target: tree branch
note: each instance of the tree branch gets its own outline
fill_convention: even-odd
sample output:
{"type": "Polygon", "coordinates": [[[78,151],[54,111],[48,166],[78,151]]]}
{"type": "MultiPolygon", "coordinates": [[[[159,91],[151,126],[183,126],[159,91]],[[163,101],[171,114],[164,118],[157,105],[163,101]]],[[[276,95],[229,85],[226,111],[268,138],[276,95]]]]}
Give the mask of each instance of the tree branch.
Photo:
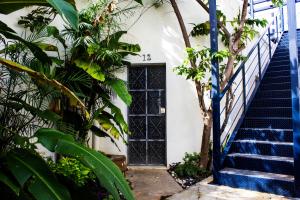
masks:
{"type": "Polygon", "coordinates": [[[184,22],[183,18],[181,14],[177,4],[175,0],[170,0],[172,6],[174,10],[176,16],[178,20],[182,33],[185,44],[186,47],[191,48],[191,44],[189,38],[184,22]]]}
{"type": "MultiPolygon", "coordinates": [[[[183,38],[184,38],[185,45],[187,48],[191,48],[191,43],[189,39],[189,36],[186,29],[183,18],[177,4],[175,0],[170,0],[172,6],[174,10],[176,16],[179,23],[183,38]]],[[[204,113],[207,112],[204,102],[204,88],[202,87],[200,82],[194,80],[196,88],[198,97],[198,100],[200,108],[204,113]]],[[[194,60],[190,60],[191,66],[194,68],[196,68],[196,61],[194,60]]]]}
{"type": "Polygon", "coordinates": [[[242,13],[240,21],[239,29],[238,27],[236,34],[235,32],[233,40],[232,50],[235,52],[239,50],[239,43],[243,33],[246,20],[247,16],[248,12],[247,14],[248,8],[248,0],[244,0],[243,2],[242,13]]]}
{"type": "MultiPolygon", "coordinates": [[[[223,23],[218,20],[217,22],[221,29],[228,39],[229,39],[231,35],[227,28],[225,27],[223,23]]],[[[201,0],[196,0],[203,9],[208,13],[209,13],[209,9],[207,5],[201,0]]]]}

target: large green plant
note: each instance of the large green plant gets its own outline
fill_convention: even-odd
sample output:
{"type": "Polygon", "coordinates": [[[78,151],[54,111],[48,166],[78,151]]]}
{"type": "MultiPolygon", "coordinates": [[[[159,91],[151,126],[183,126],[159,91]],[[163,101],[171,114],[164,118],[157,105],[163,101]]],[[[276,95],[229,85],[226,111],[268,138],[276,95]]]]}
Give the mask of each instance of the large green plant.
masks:
{"type": "MultiPolygon", "coordinates": [[[[79,32],[71,28],[67,28],[59,34],[63,37],[71,41],[71,46],[66,50],[70,52],[68,55],[62,71],[78,71],[82,73],[86,73],[92,80],[89,87],[84,86],[80,86],[78,92],[84,101],[87,108],[91,115],[91,120],[82,120],[81,123],[85,125],[80,127],[75,127],[79,134],[79,138],[85,140],[87,136],[88,130],[92,130],[97,136],[106,136],[112,139],[124,138],[124,134],[129,134],[128,127],[119,109],[111,102],[110,97],[111,92],[115,92],[126,105],[130,105],[132,100],[127,88],[126,83],[122,80],[115,76],[115,72],[127,65],[126,56],[131,55],[136,55],[140,50],[139,45],[122,42],[121,37],[127,32],[121,30],[116,24],[118,19],[116,19],[122,11],[117,9],[113,1],[101,1],[82,11],[79,16],[79,32]],[[94,126],[95,121],[99,122],[99,126],[94,126]],[[97,10],[98,13],[93,13],[97,10]]],[[[75,88],[72,82],[67,82],[66,85],[71,88],[75,88]]],[[[68,108],[68,102],[61,107],[68,108]]]]}
{"type": "MultiPolygon", "coordinates": [[[[0,33],[1,41],[5,41],[4,37],[14,42],[0,52],[4,56],[0,58],[1,69],[6,69],[0,73],[1,79],[6,86],[4,94],[2,89],[0,109],[1,115],[0,133],[1,148],[0,157],[0,181],[13,191],[18,198],[32,198],[40,200],[55,199],[70,199],[70,195],[66,187],[62,185],[50,171],[45,161],[37,152],[36,145],[40,144],[49,150],[58,154],[76,158],[96,175],[100,184],[117,200],[122,196],[126,199],[134,199],[131,191],[120,170],[105,156],[87,147],[82,143],[78,143],[78,138],[53,129],[40,129],[32,136],[31,126],[37,127],[46,125],[38,124],[40,120],[47,123],[57,123],[65,120],[65,115],[54,109],[42,108],[45,103],[60,100],[65,109],[80,109],[79,115],[84,119],[83,131],[93,130],[99,134],[104,134],[117,138],[121,135],[128,132],[128,127],[119,109],[110,102],[110,90],[114,90],[128,105],[132,100],[126,89],[124,82],[113,75],[114,69],[123,67],[125,62],[124,57],[129,54],[134,54],[139,51],[138,45],[127,44],[119,41],[124,32],[108,34],[104,37],[92,38],[93,42],[85,46],[81,45],[81,36],[86,39],[87,35],[80,35],[78,23],[77,13],[73,6],[65,1],[52,0],[44,1],[17,1],[12,2],[8,1],[0,1],[1,13],[9,13],[26,6],[35,5],[52,6],[69,22],[70,32],[75,33],[76,37],[70,51],[72,56],[65,55],[64,60],[60,56],[50,57],[45,51],[53,50],[59,52],[57,46],[40,41],[34,42],[20,37],[4,23],[0,21],[0,33]],[[34,102],[34,94],[49,96],[48,91],[51,97],[45,101],[41,98],[40,103],[34,102]],[[91,80],[92,88],[87,84],[77,83],[79,78],[91,80]],[[98,70],[94,71],[90,69],[91,64],[99,66],[103,71],[98,70]],[[81,52],[88,56],[85,58],[77,56],[81,52]],[[96,120],[100,123],[100,128],[93,125],[96,120]],[[24,92],[18,90],[23,87],[27,87],[24,92]],[[97,77],[101,77],[103,72],[103,79],[98,80],[97,77]],[[28,85],[24,84],[24,80],[28,81],[28,85]],[[93,111],[91,117],[88,112],[93,111]],[[34,142],[36,137],[38,138],[38,142],[34,142]],[[96,96],[91,99],[89,95],[96,96]],[[26,97],[30,94],[30,100],[26,97]],[[16,79],[11,79],[12,75],[16,79]],[[29,115],[24,115],[25,111],[29,115]],[[23,123],[18,123],[19,119],[23,123]]],[[[67,51],[69,50],[64,39],[56,28],[48,26],[43,29],[35,29],[39,31],[47,29],[48,36],[57,39],[67,51]]],[[[102,35],[99,31],[97,36],[102,35]]]]}
{"type": "Polygon", "coordinates": [[[75,142],[74,138],[71,136],[58,131],[54,129],[40,129],[35,136],[38,137],[38,141],[46,147],[50,151],[59,153],[63,155],[79,157],[77,158],[86,166],[90,168],[94,172],[98,179],[101,185],[107,189],[114,197],[115,199],[119,199],[119,190],[126,199],[134,199],[133,195],[127,183],[118,167],[109,159],[102,154],[94,150],[88,148],[75,142]]]}
{"type": "MultiPolygon", "coordinates": [[[[1,168],[4,168],[12,174],[8,175],[0,172],[0,181],[7,185],[9,187],[18,195],[24,189],[25,185],[27,190],[37,199],[44,200],[64,200],[71,199],[67,189],[57,181],[57,179],[53,176],[46,163],[40,156],[32,152],[32,151],[21,148],[15,148],[10,151],[2,160],[1,168]]],[[[38,138],[38,142],[51,151],[64,155],[75,157],[80,160],[82,164],[93,171],[97,177],[100,184],[112,194],[116,200],[120,198],[120,193],[128,200],[134,199],[133,195],[127,183],[118,167],[109,159],[105,156],[98,152],[82,145],[76,142],[72,136],[65,134],[54,129],[39,129],[34,136],[38,138]]]]}

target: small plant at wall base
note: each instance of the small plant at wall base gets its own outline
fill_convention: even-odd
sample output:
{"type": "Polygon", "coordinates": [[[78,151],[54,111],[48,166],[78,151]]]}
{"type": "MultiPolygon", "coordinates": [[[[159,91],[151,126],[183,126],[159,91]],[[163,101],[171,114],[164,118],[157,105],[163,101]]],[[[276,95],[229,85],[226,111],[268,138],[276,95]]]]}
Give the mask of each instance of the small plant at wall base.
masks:
{"type": "Polygon", "coordinates": [[[63,157],[59,159],[57,163],[55,163],[51,160],[49,160],[49,164],[51,171],[52,171],[56,174],[63,176],[73,181],[78,187],[82,187],[83,186],[89,181],[93,181],[97,178],[95,176],[90,169],[86,167],[76,159],[67,157],[63,157]]]}
{"type": "MultiPolygon", "coordinates": [[[[241,53],[246,47],[249,41],[251,41],[258,33],[255,28],[260,27],[264,27],[268,24],[266,20],[252,19],[248,19],[248,0],[244,0],[238,15],[230,21],[228,21],[226,15],[219,10],[218,9],[217,14],[220,37],[226,48],[216,53],[212,54],[209,48],[198,50],[192,47],[188,33],[182,16],[176,0],[172,0],[170,1],[181,29],[183,37],[187,50],[187,58],[182,65],[176,68],[177,73],[184,76],[188,79],[193,80],[195,84],[198,97],[199,106],[202,112],[202,117],[204,125],[202,134],[201,155],[199,167],[207,169],[211,166],[208,165],[209,161],[210,142],[212,126],[212,105],[205,97],[209,92],[211,88],[211,80],[206,76],[210,74],[211,66],[210,61],[214,59],[218,60],[220,64],[220,84],[221,90],[225,87],[227,83],[231,78],[233,74],[235,66],[243,59],[241,53]],[[228,31],[232,29],[234,30],[232,32],[228,31]]],[[[228,122],[234,99],[231,87],[226,94],[225,111],[225,119],[221,127],[221,131],[224,130],[228,122]]],[[[192,36],[207,35],[210,33],[210,23],[209,21],[199,24],[194,24],[194,28],[191,33],[192,36]]],[[[195,0],[208,14],[209,10],[207,1],[195,0]]],[[[273,3],[277,5],[282,5],[282,1],[278,0],[274,0],[273,3]]]]}
{"type": "Polygon", "coordinates": [[[200,157],[199,153],[186,153],[184,159],[183,157],[183,162],[175,163],[170,165],[170,167],[168,171],[179,184],[184,188],[185,188],[189,187],[202,180],[210,175],[210,173],[207,169],[199,168],[200,157]]]}

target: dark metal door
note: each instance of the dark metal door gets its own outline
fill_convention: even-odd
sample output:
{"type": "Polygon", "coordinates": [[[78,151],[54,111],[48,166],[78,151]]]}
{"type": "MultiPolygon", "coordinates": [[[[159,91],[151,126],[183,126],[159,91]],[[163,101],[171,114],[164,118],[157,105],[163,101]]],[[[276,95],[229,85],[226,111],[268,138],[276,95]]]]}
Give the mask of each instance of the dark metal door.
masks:
{"type": "Polygon", "coordinates": [[[128,110],[128,116],[129,128],[132,134],[129,138],[128,155],[129,164],[134,165],[166,165],[166,70],[164,65],[143,65],[141,66],[131,66],[128,70],[128,76],[129,90],[132,96],[133,101],[128,110]]]}

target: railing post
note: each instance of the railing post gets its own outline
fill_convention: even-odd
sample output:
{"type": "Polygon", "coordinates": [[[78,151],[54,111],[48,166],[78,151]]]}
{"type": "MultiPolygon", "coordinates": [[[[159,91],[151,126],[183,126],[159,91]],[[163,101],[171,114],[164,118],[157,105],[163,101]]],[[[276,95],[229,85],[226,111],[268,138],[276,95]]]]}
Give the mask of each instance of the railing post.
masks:
{"type": "Polygon", "coordinates": [[[261,57],[260,53],[261,55],[260,43],[259,41],[257,46],[258,50],[258,53],[257,51],[258,55],[258,60],[259,74],[259,80],[261,81],[262,80],[261,65],[261,57]]]}
{"type": "Polygon", "coordinates": [[[268,42],[269,50],[269,59],[271,60],[272,55],[271,48],[271,44],[270,31],[270,26],[268,29],[268,40],[269,44],[268,42]]]}
{"type": "Polygon", "coordinates": [[[284,11],[282,6],[280,9],[281,23],[281,27],[283,33],[284,31],[284,22],[285,24],[284,19],[284,11]]]}
{"type": "Polygon", "coordinates": [[[246,112],[246,87],[245,72],[245,65],[243,62],[242,71],[242,80],[243,92],[242,90],[243,94],[243,109],[245,115],[246,112]]]}
{"type": "Polygon", "coordinates": [[[252,19],[254,19],[254,4],[253,0],[250,0],[250,14],[252,19]]]}
{"type": "Polygon", "coordinates": [[[279,34],[278,31],[279,33],[278,22],[278,16],[277,14],[275,21],[276,19],[276,43],[278,40],[279,34]]]}
{"type": "MultiPolygon", "coordinates": [[[[219,182],[219,174],[221,161],[220,156],[221,158],[220,150],[221,152],[220,145],[220,139],[221,135],[220,130],[220,95],[219,72],[219,67],[217,59],[213,59],[211,65],[212,63],[212,92],[213,124],[213,173],[214,181],[217,185],[219,182]]],[[[211,0],[209,1],[209,5],[210,29],[210,40],[212,54],[218,51],[218,30],[217,25],[216,4],[216,0],[211,0]]]]}
{"type": "Polygon", "coordinates": [[[288,16],[288,24],[289,32],[288,30],[289,40],[289,50],[291,78],[292,108],[293,130],[293,141],[294,163],[294,176],[295,192],[297,197],[300,197],[300,140],[300,118],[299,107],[300,109],[299,100],[299,81],[298,58],[297,35],[296,27],[297,29],[296,16],[296,9],[295,0],[287,0],[288,16]]]}

